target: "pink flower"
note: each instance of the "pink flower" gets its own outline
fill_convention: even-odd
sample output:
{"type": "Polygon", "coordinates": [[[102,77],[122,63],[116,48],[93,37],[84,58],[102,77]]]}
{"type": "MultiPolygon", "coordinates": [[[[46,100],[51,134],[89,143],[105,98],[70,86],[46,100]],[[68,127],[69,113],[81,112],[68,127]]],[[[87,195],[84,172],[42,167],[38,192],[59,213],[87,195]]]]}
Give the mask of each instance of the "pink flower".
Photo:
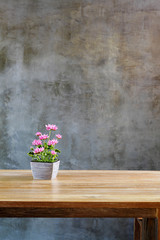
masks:
{"type": "Polygon", "coordinates": [[[55,136],[59,139],[63,138],[62,137],[62,135],[58,134],[55,136]]]}
{"type": "Polygon", "coordinates": [[[44,147],[39,148],[34,149],[33,153],[34,152],[36,154],[37,154],[44,151],[44,147]]]}
{"type": "Polygon", "coordinates": [[[58,140],[56,139],[52,139],[54,140],[49,140],[48,142],[48,146],[54,145],[58,143],[58,140]]]}
{"type": "Polygon", "coordinates": [[[48,146],[54,145],[52,143],[52,140],[49,140],[47,144],[48,144],[48,146]]]}
{"type": "Polygon", "coordinates": [[[46,130],[51,130],[55,131],[59,128],[57,126],[52,124],[47,124],[49,125],[44,125],[46,126],[46,130]]]}
{"type": "Polygon", "coordinates": [[[35,154],[39,153],[39,148],[35,148],[37,149],[33,149],[35,150],[33,151],[35,154]]]}
{"type": "Polygon", "coordinates": [[[54,155],[57,153],[53,150],[52,152],[51,150],[51,154],[54,155]]]}
{"type": "Polygon", "coordinates": [[[40,140],[44,140],[48,138],[50,136],[43,134],[45,135],[40,135],[39,138],[40,140]]]}
{"type": "Polygon", "coordinates": [[[53,146],[54,145],[58,143],[58,140],[57,139],[53,139],[52,142],[53,146]]]}
{"type": "Polygon", "coordinates": [[[32,143],[32,145],[39,146],[37,145],[42,145],[42,141],[38,139],[38,140],[35,139],[32,143]]]}
{"type": "Polygon", "coordinates": [[[34,135],[39,136],[43,134],[40,132],[38,132],[34,135]]]}
{"type": "Polygon", "coordinates": [[[43,152],[44,151],[44,147],[42,147],[38,149],[40,150],[38,151],[43,152]]]}

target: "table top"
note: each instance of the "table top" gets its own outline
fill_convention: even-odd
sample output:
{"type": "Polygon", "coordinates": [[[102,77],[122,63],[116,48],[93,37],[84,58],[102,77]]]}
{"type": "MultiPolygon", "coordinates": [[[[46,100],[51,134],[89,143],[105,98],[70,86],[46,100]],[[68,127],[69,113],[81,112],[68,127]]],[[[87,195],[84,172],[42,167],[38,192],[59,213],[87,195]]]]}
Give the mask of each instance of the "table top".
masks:
{"type": "Polygon", "coordinates": [[[57,207],[65,207],[69,206],[74,208],[83,207],[103,207],[110,208],[108,207],[119,208],[127,207],[138,208],[160,208],[160,171],[128,171],[96,170],[60,170],[56,179],[52,180],[33,180],[32,175],[30,170],[0,170],[0,207],[32,207],[36,206],[57,207]]]}

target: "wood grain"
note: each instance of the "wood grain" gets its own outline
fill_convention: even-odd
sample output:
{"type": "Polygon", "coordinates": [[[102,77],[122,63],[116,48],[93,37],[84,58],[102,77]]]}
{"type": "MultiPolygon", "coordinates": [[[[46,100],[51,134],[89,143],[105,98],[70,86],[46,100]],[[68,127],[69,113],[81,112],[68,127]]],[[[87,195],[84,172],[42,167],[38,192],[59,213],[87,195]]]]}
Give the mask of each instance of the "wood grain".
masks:
{"type": "Polygon", "coordinates": [[[144,218],[142,221],[142,240],[153,240],[157,239],[157,223],[156,219],[152,218],[144,218]]]}
{"type": "Polygon", "coordinates": [[[84,217],[127,217],[136,218],[135,223],[135,227],[134,240],[153,240],[157,239],[156,232],[156,221],[158,218],[158,240],[160,240],[160,210],[160,172],[156,171],[87,171],[69,170],[59,171],[58,177],[54,180],[33,180],[30,170],[0,170],[0,217],[84,217]],[[138,222],[137,218],[141,218],[143,222],[138,222]]]}
{"type": "MultiPolygon", "coordinates": [[[[134,240],[153,240],[157,239],[157,220],[156,218],[137,218],[139,219],[135,219],[134,232],[134,240]]],[[[159,240],[159,237],[158,239],[159,240]]]]}
{"type": "Polygon", "coordinates": [[[123,209],[117,208],[119,209],[111,208],[46,208],[40,207],[42,208],[34,207],[24,207],[26,208],[20,207],[1,207],[0,210],[0,217],[46,217],[67,218],[76,218],[74,217],[81,218],[106,218],[104,217],[115,218],[117,217],[122,218],[136,218],[140,216],[146,218],[155,218],[156,216],[156,210],[154,209],[123,209]]]}
{"type": "Polygon", "coordinates": [[[115,171],[77,170],[60,170],[58,176],[55,180],[33,180],[30,170],[0,170],[0,207],[39,207],[72,208],[138,208],[154,208],[152,209],[160,208],[160,171],[115,171]]]}

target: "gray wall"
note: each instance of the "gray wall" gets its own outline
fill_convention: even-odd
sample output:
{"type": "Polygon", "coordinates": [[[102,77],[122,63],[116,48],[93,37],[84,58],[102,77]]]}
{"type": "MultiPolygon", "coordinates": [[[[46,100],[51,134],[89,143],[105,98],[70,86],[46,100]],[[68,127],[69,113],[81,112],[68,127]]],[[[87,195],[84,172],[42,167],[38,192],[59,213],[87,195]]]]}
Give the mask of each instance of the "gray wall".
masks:
{"type": "MultiPolygon", "coordinates": [[[[43,131],[45,124],[50,123],[57,124],[63,137],[60,145],[61,153],[61,169],[160,169],[160,123],[159,119],[160,111],[160,0],[46,0],[0,0],[0,167],[7,169],[29,169],[29,158],[26,154],[37,130],[43,131]]],[[[1,239],[6,240],[54,239],[99,240],[105,239],[110,240],[132,240],[133,228],[133,220],[111,219],[1,219],[0,230],[1,239]]]]}

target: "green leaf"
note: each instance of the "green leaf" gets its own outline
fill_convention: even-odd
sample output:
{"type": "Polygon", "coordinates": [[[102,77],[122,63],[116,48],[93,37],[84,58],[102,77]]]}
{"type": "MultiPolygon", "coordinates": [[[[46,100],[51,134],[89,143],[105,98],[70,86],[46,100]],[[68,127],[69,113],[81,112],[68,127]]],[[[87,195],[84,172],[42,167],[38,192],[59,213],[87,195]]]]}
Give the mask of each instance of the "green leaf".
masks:
{"type": "Polygon", "coordinates": [[[31,157],[35,156],[34,155],[34,153],[32,152],[28,152],[30,153],[26,153],[31,157]]]}
{"type": "Polygon", "coordinates": [[[32,152],[27,153],[33,155],[35,154],[32,152]]]}
{"type": "Polygon", "coordinates": [[[61,151],[57,149],[55,149],[55,152],[61,153],[61,151]]]}

